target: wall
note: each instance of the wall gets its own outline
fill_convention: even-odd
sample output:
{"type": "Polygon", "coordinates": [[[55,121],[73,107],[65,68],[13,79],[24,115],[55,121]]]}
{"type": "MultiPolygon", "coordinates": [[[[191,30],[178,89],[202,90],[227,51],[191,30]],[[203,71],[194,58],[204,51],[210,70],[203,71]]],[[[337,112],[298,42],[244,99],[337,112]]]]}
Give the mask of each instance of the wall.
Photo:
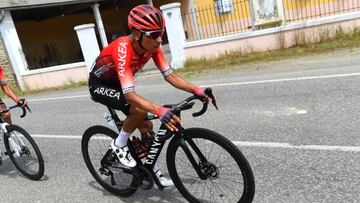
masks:
{"type": "Polygon", "coordinates": [[[47,88],[52,87],[56,87],[75,82],[87,81],[88,77],[88,72],[86,66],[84,62],[70,64],[59,66],[55,66],[50,68],[28,71],[23,77],[24,85],[27,89],[32,90],[47,88]]]}
{"type": "Polygon", "coordinates": [[[241,51],[245,53],[249,53],[255,51],[265,51],[277,49],[283,46],[290,47],[296,43],[296,37],[300,35],[310,40],[317,41],[319,40],[318,36],[329,30],[332,34],[336,33],[334,31],[340,27],[345,31],[350,31],[357,27],[360,27],[360,12],[355,12],[336,16],[328,17],[320,19],[310,20],[299,23],[288,24],[284,26],[267,29],[256,31],[247,32],[215,38],[211,38],[202,40],[185,43],[184,47],[186,59],[195,58],[193,59],[216,57],[228,51],[241,51]]]}
{"type": "Polygon", "coordinates": [[[3,71],[4,75],[7,80],[8,84],[9,84],[13,87],[17,86],[17,85],[16,81],[15,76],[12,70],[11,65],[8,60],[7,54],[3,43],[3,40],[0,34],[0,65],[4,66],[3,67],[3,71]]]}

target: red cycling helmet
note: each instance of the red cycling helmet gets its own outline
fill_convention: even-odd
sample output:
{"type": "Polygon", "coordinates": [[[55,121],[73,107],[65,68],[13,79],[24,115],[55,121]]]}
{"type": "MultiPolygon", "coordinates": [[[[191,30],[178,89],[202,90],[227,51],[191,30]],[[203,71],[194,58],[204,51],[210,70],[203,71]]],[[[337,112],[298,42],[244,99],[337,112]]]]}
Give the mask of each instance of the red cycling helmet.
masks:
{"type": "Polygon", "coordinates": [[[145,5],[140,5],[135,7],[131,10],[129,15],[128,18],[128,25],[130,30],[138,30],[143,31],[156,30],[160,30],[165,28],[165,21],[162,12],[158,9],[152,6],[144,4],[145,5]]]}

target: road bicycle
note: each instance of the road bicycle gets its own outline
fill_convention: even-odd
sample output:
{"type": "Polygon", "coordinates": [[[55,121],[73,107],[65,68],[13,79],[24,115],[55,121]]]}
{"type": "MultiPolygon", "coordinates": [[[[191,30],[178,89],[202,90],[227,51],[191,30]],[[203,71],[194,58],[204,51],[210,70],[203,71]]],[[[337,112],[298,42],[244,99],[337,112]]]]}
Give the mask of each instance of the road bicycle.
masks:
{"type": "MultiPolygon", "coordinates": [[[[2,163],[2,158],[6,155],[8,155],[10,159],[18,170],[26,177],[32,180],[40,180],[44,173],[44,163],[42,155],[36,143],[30,135],[30,134],[18,125],[10,124],[4,121],[2,117],[0,119],[1,128],[0,131],[0,138],[3,142],[0,146],[0,166],[2,163]],[[7,151],[4,151],[4,146],[7,151]]],[[[30,113],[31,111],[27,104],[24,108],[20,104],[16,104],[16,105],[0,110],[0,114],[2,113],[9,112],[10,110],[18,107],[22,109],[22,115],[19,116],[22,118],[26,116],[26,108],[30,113]]]]}
{"type": "MultiPolygon", "coordinates": [[[[110,192],[116,195],[125,197],[134,194],[138,188],[147,189],[153,188],[154,182],[160,191],[164,189],[152,169],[158,158],[166,141],[172,138],[168,146],[166,156],[166,161],[169,174],[179,192],[190,202],[252,202],[255,191],[254,177],[252,171],[248,162],[241,152],[233,143],[223,136],[213,131],[202,128],[190,128],[186,129],[179,125],[179,132],[172,132],[168,130],[164,124],[161,124],[147,155],[140,159],[130,138],[128,144],[131,153],[137,162],[137,166],[133,168],[126,167],[119,162],[115,153],[111,150],[110,145],[112,139],[116,139],[119,134],[107,127],[98,125],[90,127],[83,133],[81,146],[83,157],[87,167],[91,174],[101,186],[110,192]]],[[[200,99],[194,95],[177,104],[163,106],[173,109],[172,110],[179,118],[182,111],[191,109],[195,103],[194,100],[200,99]]],[[[120,132],[123,122],[119,118],[114,109],[108,108],[111,116],[105,119],[113,119],[116,126],[120,132]]],[[[193,113],[194,117],[199,116],[206,112],[208,105],[202,102],[203,107],[199,112],[193,113]]],[[[149,115],[145,118],[148,120],[159,119],[154,115],[149,115]]],[[[212,95],[210,88],[206,88],[205,93],[210,96],[212,95]]],[[[216,104],[213,99],[213,104],[217,108],[216,104]]]]}

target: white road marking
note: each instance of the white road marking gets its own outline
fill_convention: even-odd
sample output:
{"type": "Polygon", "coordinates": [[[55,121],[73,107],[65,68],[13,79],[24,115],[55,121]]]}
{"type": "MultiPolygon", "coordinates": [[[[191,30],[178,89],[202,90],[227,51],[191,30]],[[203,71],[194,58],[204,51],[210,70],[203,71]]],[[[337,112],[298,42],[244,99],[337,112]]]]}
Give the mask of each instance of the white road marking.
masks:
{"type": "Polygon", "coordinates": [[[289,143],[266,142],[255,142],[237,141],[233,141],[234,144],[238,146],[254,147],[267,148],[272,148],[293,149],[309,150],[328,151],[335,151],[354,152],[360,152],[360,146],[339,146],[319,145],[293,145],[289,143]]]}
{"type": "MultiPolygon", "coordinates": [[[[82,136],[80,135],[45,135],[35,134],[30,135],[35,138],[43,138],[60,139],[82,139],[82,136]]],[[[109,139],[110,141],[110,138],[103,136],[99,136],[95,139],[103,139],[105,140],[109,139]]]]}
{"type": "Polygon", "coordinates": [[[273,83],[277,82],[296,81],[308,80],[321,79],[327,79],[332,78],[345,77],[360,76],[360,72],[358,72],[356,73],[337,74],[329,75],[312,76],[300,77],[288,78],[276,79],[264,80],[252,81],[244,82],[226,83],[222,83],[210,85],[202,85],[202,87],[211,87],[230,86],[243,85],[256,84],[273,83]]]}
{"type": "Polygon", "coordinates": [[[34,99],[30,99],[26,101],[32,102],[45,101],[54,100],[69,99],[80,98],[85,97],[89,97],[90,99],[90,95],[79,95],[75,96],[68,96],[58,97],[46,98],[34,99]]]}
{"type": "Polygon", "coordinates": [[[307,112],[307,110],[303,109],[299,109],[295,107],[287,107],[289,108],[285,108],[285,115],[289,116],[294,115],[299,115],[306,114],[307,112]]]}
{"type": "MultiPolygon", "coordinates": [[[[258,142],[236,141],[232,141],[235,145],[239,146],[252,147],[268,148],[283,149],[295,149],[306,150],[327,151],[333,151],[352,152],[360,152],[360,146],[342,146],[320,145],[293,145],[289,143],[269,142],[258,142]]],[[[31,137],[38,138],[63,139],[80,139],[83,137],[79,135],[45,135],[35,134],[31,137]]],[[[106,137],[100,137],[96,139],[104,139],[108,140],[110,138],[106,137]]]]}
{"type": "Polygon", "coordinates": [[[286,116],[299,115],[307,114],[308,112],[308,111],[304,109],[300,109],[296,107],[286,107],[275,111],[258,109],[254,110],[254,113],[259,114],[265,115],[271,117],[277,116],[281,116],[286,115],[286,116]]]}

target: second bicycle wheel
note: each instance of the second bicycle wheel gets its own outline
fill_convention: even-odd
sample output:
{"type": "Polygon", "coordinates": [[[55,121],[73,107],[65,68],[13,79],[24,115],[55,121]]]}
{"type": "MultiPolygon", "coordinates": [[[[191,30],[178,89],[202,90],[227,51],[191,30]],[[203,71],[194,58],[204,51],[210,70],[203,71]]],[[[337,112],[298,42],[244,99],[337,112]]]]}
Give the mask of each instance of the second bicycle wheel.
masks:
{"type": "Polygon", "coordinates": [[[253,174],[251,169],[247,161],[238,148],[234,144],[224,137],[217,133],[209,130],[198,128],[191,128],[183,131],[183,138],[175,138],[169,143],[167,154],[167,164],[169,173],[177,188],[182,195],[190,202],[252,202],[254,196],[255,186],[253,174]],[[196,172],[190,161],[190,156],[194,158],[194,163],[200,171],[196,172]]]}
{"type": "Polygon", "coordinates": [[[129,196],[136,192],[137,188],[134,176],[131,170],[122,165],[118,160],[115,153],[110,149],[110,145],[112,140],[117,138],[118,134],[112,130],[106,127],[102,126],[92,126],[85,131],[82,138],[82,143],[81,145],[83,157],[87,167],[92,175],[100,185],[110,192],[116,195],[123,196],[129,196]]]}
{"type": "Polygon", "coordinates": [[[25,130],[20,127],[16,125],[8,125],[7,128],[8,132],[4,135],[4,141],[5,147],[11,160],[14,164],[17,169],[25,176],[32,180],[40,180],[44,173],[44,162],[40,151],[37,145],[33,139],[25,130]]]}

